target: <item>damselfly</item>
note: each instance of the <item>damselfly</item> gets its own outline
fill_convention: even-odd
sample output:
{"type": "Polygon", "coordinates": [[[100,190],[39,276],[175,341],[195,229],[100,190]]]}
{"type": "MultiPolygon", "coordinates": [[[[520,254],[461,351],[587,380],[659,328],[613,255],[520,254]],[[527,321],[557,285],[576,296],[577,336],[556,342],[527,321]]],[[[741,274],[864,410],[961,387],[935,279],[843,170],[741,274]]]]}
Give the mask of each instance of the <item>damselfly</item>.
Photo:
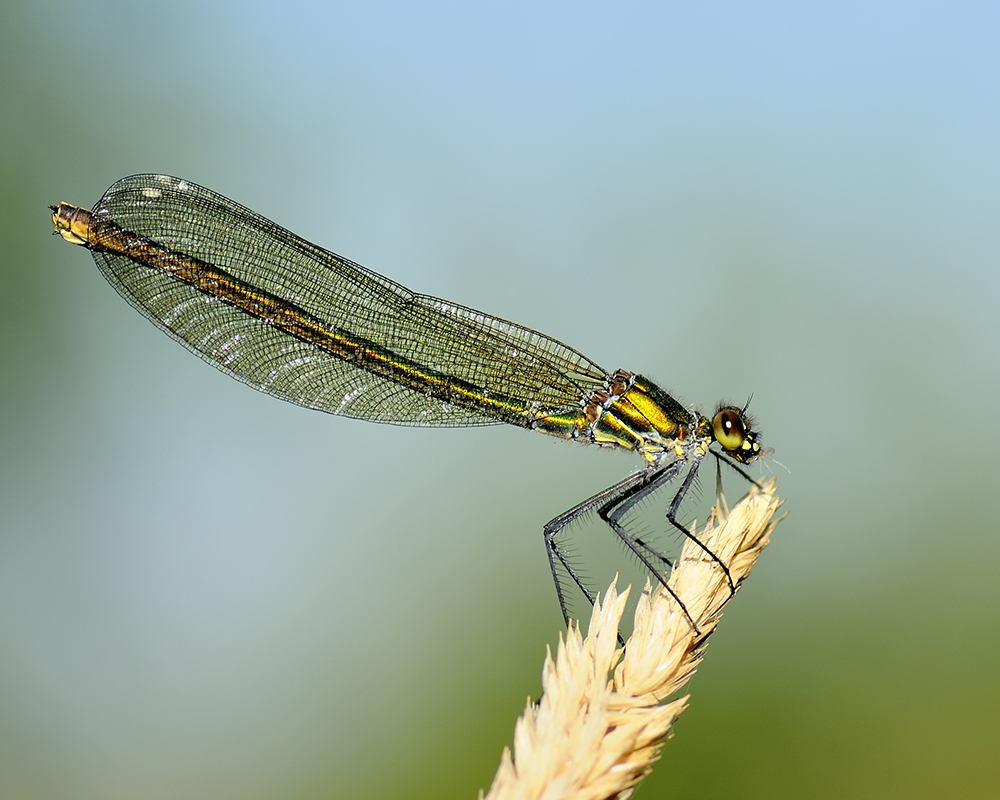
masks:
{"type": "MultiPolygon", "coordinates": [[[[699,542],[676,518],[704,457],[710,452],[751,480],[740,467],[763,454],[745,408],[721,404],[710,418],[688,409],[643,376],[624,370],[608,372],[575,350],[534,330],[434,297],[417,294],[380,275],[309,242],[227,198],[188,181],[162,175],[143,174],[124,178],[112,185],[91,211],[64,203],[52,207],[55,229],[66,241],[87,248],[111,285],[149,320],[218,369],[262,391],[303,406],[358,419],[414,426],[463,426],[505,423],[573,441],[637,451],[647,466],[570,509],[543,526],[545,546],[562,614],[569,621],[564,572],[592,604],[595,596],[568,558],[560,541],[562,529],[583,515],[594,511],[667,591],[670,561],[643,537],[630,532],[623,519],[641,500],[686,472],[667,509],[666,520],[695,542],[699,542]]],[[[700,542],[703,551],[733,583],[726,564],[700,542]]],[[[674,596],[689,621],[688,609],[674,596]]]]}

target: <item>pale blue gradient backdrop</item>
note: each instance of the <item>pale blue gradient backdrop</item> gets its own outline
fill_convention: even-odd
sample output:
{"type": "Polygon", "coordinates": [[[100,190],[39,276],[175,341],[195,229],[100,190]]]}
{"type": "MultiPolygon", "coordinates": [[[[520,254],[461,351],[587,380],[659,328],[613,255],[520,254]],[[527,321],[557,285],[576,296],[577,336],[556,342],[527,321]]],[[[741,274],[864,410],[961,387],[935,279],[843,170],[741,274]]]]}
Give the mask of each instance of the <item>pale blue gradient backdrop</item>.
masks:
{"type": "Polygon", "coordinates": [[[471,798],[488,783],[561,624],[543,555],[541,523],[638,466],[636,460],[505,429],[413,430],[338,419],[285,405],[224,377],[163,336],[113,294],[86,253],[49,236],[48,203],[92,205],[116,178],[144,170],[181,175],[232,197],[304,236],[406,284],[546,331],[606,366],[641,371],[688,402],[710,409],[719,398],[752,399],[790,514],[715,637],[664,762],[636,797],[997,797],[1000,730],[996,404],[1000,391],[1000,47],[1000,15],[992,4],[715,4],[710,8],[582,4],[74,3],[9,1],[0,12],[0,790],[2,798],[471,798]]]}

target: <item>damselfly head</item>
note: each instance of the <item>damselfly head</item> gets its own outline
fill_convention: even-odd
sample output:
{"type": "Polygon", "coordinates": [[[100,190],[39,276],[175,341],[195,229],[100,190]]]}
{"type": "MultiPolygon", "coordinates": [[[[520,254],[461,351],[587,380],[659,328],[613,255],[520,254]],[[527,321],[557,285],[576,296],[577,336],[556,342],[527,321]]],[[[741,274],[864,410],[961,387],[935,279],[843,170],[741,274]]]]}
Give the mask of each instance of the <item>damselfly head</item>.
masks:
{"type": "Polygon", "coordinates": [[[722,447],[728,456],[741,463],[748,463],[760,456],[766,454],[757,441],[757,434],[753,429],[752,419],[746,414],[746,409],[730,405],[720,405],[712,419],[712,430],[714,438],[722,447]]]}

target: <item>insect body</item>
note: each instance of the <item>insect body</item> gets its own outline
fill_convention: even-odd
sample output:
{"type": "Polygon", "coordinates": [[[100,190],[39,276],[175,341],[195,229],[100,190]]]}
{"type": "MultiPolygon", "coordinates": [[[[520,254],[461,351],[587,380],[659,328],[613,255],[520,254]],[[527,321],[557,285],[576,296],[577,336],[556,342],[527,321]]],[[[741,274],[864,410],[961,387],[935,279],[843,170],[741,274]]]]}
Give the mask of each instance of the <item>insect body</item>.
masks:
{"type": "MultiPolygon", "coordinates": [[[[52,207],[55,230],[68,242],[87,248],[112,286],[150,321],[214,366],[255,388],[297,404],[343,416],[401,425],[460,426],[505,423],[566,439],[638,452],[647,467],[553,519],[544,528],[546,549],[563,616],[569,619],[562,569],[591,602],[593,595],[569,562],[559,541],[560,530],[583,514],[594,510],[665,587],[670,563],[622,524],[622,517],[643,498],[686,471],[666,514],[670,522],[690,537],[675,517],[705,455],[712,452],[738,469],[763,453],[743,408],[721,405],[711,418],[689,410],[643,376],[624,370],[608,372],[574,349],[531,329],[434,297],[414,293],[391,280],[309,242],[227,198],[188,181],[161,175],[134,175],[114,183],[91,211],[64,203],[52,207]]],[[[705,553],[729,574],[725,565],[706,548],[705,553]]]]}

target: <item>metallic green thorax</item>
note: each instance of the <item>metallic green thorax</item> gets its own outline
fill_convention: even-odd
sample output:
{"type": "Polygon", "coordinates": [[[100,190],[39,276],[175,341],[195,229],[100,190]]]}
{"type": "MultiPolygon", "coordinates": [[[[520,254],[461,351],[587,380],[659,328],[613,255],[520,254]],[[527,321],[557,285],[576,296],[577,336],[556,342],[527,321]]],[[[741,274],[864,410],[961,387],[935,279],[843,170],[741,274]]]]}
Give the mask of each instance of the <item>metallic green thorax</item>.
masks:
{"type": "Polygon", "coordinates": [[[595,393],[584,398],[581,409],[568,413],[540,417],[533,422],[532,429],[559,437],[587,441],[598,445],[638,451],[648,462],[658,464],[671,458],[687,458],[693,448],[702,456],[712,440],[711,425],[703,416],[688,411],[663,390],[642,376],[621,370],[608,377],[608,391],[595,393]]]}

